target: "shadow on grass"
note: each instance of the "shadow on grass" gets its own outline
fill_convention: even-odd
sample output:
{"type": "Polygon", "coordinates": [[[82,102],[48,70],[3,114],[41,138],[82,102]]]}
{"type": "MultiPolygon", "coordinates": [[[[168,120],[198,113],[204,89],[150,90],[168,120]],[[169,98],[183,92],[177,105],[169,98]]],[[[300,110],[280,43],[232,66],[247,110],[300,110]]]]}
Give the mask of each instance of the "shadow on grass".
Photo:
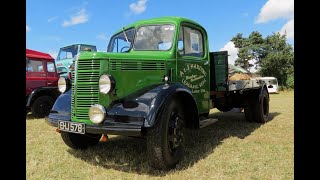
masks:
{"type": "Polygon", "coordinates": [[[33,114],[29,113],[26,115],[26,120],[31,120],[38,119],[40,118],[36,118],[33,114]]]}
{"type": "MultiPolygon", "coordinates": [[[[149,167],[146,155],[146,143],[145,139],[128,137],[117,136],[110,138],[107,142],[99,144],[84,151],[68,149],[68,152],[77,158],[79,158],[90,164],[103,167],[107,169],[113,169],[126,172],[141,174],[145,174],[153,176],[164,176],[171,172],[184,170],[206,157],[214,151],[217,146],[223,143],[224,139],[231,137],[237,137],[243,139],[264,124],[245,122],[244,113],[238,113],[228,112],[226,113],[218,112],[210,115],[210,117],[219,119],[219,121],[202,129],[188,131],[184,157],[178,164],[175,169],[168,171],[160,171],[149,167]]],[[[280,114],[276,112],[274,113],[270,113],[270,120],[274,119],[274,117],[280,114]]]]}
{"type": "Polygon", "coordinates": [[[35,117],[32,113],[28,113],[26,116],[26,120],[34,120],[45,119],[43,118],[35,117]]]}
{"type": "Polygon", "coordinates": [[[281,113],[278,112],[271,112],[273,113],[269,113],[269,121],[273,120],[274,118],[275,117],[281,113]]]}

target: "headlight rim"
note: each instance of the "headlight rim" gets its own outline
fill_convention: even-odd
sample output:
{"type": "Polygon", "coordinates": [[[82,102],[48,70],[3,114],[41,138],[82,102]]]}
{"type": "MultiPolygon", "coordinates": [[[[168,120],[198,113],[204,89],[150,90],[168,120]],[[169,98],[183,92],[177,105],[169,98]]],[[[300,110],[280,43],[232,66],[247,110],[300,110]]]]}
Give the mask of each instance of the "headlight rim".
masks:
{"type": "Polygon", "coordinates": [[[71,88],[71,80],[67,77],[61,77],[63,76],[59,77],[58,82],[58,88],[59,92],[64,93],[70,90],[71,88]],[[59,84],[60,79],[63,79],[65,82],[65,86],[66,86],[64,91],[61,91],[61,87],[60,89],[59,84]]]}
{"type": "Polygon", "coordinates": [[[109,94],[113,92],[115,88],[116,83],[112,75],[108,74],[102,74],[99,78],[99,82],[98,80],[99,84],[99,92],[106,95],[107,94],[109,94]],[[110,88],[108,92],[102,92],[100,86],[100,80],[102,77],[103,76],[107,76],[109,78],[110,82],[110,88]]]}
{"type": "Polygon", "coordinates": [[[105,107],[99,104],[93,104],[95,105],[91,105],[91,107],[89,109],[88,115],[91,122],[93,122],[95,124],[100,124],[105,120],[107,116],[107,112],[105,107]],[[101,112],[102,110],[102,115],[103,115],[102,119],[98,121],[93,121],[90,115],[92,113],[90,113],[92,110],[92,108],[98,108],[101,112]]]}

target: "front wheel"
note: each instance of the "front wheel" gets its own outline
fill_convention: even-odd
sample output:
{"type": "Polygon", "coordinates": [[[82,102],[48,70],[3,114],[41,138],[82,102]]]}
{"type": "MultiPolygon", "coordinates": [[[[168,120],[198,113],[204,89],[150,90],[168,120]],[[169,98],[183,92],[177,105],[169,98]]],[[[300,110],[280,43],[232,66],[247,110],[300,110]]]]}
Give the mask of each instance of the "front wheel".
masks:
{"type": "Polygon", "coordinates": [[[156,125],[147,131],[147,155],[150,165],[155,168],[160,169],[169,169],[174,167],[178,163],[181,158],[183,154],[184,133],[184,116],[182,106],[178,99],[172,96],[163,107],[156,121],[156,125]]]}
{"type": "Polygon", "coordinates": [[[32,105],[32,106],[31,110],[33,115],[37,118],[42,118],[49,115],[51,109],[54,103],[54,99],[52,97],[48,96],[41,96],[37,98],[32,105]]]}
{"type": "Polygon", "coordinates": [[[90,133],[84,134],[78,134],[61,131],[61,136],[65,144],[71,148],[76,149],[85,149],[89,147],[90,146],[96,145],[99,141],[102,135],[100,134],[88,134],[90,133]]]}

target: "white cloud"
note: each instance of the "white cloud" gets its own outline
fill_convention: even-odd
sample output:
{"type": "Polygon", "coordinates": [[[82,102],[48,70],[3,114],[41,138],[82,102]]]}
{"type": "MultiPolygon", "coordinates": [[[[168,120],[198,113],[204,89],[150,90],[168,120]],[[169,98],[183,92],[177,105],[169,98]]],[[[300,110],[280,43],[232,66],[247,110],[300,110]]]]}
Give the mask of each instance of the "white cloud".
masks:
{"type": "Polygon", "coordinates": [[[49,53],[51,57],[55,59],[57,58],[58,52],[54,50],[49,50],[48,53],[48,55],[49,53]]]}
{"type": "Polygon", "coordinates": [[[256,23],[265,23],[271,20],[277,19],[280,18],[284,18],[289,19],[293,17],[294,7],[294,0],[268,0],[265,5],[261,8],[260,12],[256,20],[256,23]]]}
{"type": "Polygon", "coordinates": [[[110,39],[110,37],[105,35],[106,34],[102,33],[96,36],[97,39],[105,41],[110,39]]]}
{"type": "Polygon", "coordinates": [[[294,20],[293,18],[287,22],[282,28],[279,32],[281,33],[279,34],[283,34],[286,33],[287,35],[287,39],[294,39],[294,20]]]}
{"type": "Polygon", "coordinates": [[[56,16],[52,17],[48,19],[48,23],[49,23],[57,19],[58,17],[59,16],[56,16]]]}
{"type": "Polygon", "coordinates": [[[64,20],[63,24],[61,25],[65,27],[74,25],[84,23],[88,21],[88,14],[87,14],[85,9],[83,7],[81,10],[72,16],[71,15],[70,20],[64,20]]]}
{"type": "Polygon", "coordinates": [[[238,57],[237,55],[238,51],[238,47],[237,49],[232,41],[230,41],[225,45],[224,46],[224,47],[219,50],[222,51],[226,51],[224,50],[228,51],[228,62],[229,64],[233,64],[234,66],[235,61],[238,57]]]}
{"type": "Polygon", "coordinates": [[[147,0],[138,0],[138,2],[136,3],[131,3],[129,6],[130,10],[132,14],[139,14],[145,11],[147,7],[146,4],[147,0]]]}
{"type": "Polygon", "coordinates": [[[26,32],[29,32],[31,29],[27,24],[26,27],[26,32]]]}

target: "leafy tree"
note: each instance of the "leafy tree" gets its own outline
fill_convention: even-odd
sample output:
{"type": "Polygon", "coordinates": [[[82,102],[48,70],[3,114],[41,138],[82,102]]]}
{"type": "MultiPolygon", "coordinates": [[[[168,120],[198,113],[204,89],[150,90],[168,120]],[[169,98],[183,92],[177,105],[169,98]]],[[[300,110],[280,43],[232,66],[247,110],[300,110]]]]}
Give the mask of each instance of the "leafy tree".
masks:
{"type": "Polygon", "coordinates": [[[281,35],[278,33],[273,33],[273,35],[269,36],[266,37],[266,44],[268,45],[266,48],[267,54],[259,63],[260,67],[259,72],[262,76],[273,76],[277,78],[279,82],[282,86],[286,86],[287,84],[287,78],[294,73],[294,60],[293,47],[289,44],[286,43],[286,35],[281,35]]]}
{"type": "Polygon", "coordinates": [[[281,85],[286,85],[288,77],[294,73],[293,64],[294,61],[293,48],[291,45],[286,43],[286,34],[282,35],[279,33],[274,33],[264,38],[262,36],[258,31],[253,31],[248,38],[243,37],[241,33],[239,33],[230,40],[234,43],[236,48],[239,48],[238,57],[234,64],[248,70],[254,65],[250,60],[254,59],[256,64],[258,68],[258,73],[262,76],[271,76],[276,77],[281,85]]]}
{"type": "Polygon", "coordinates": [[[241,33],[239,33],[234,37],[230,40],[234,43],[236,48],[239,48],[238,57],[235,62],[235,65],[243,68],[247,70],[249,70],[254,64],[248,61],[254,59],[258,61],[265,56],[264,48],[265,46],[265,40],[263,39],[261,34],[257,31],[253,31],[249,36],[248,38],[244,38],[241,33]]]}
{"type": "Polygon", "coordinates": [[[294,74],[290,74],[287,79],[286,84],[288,88],[293,89],[294,87],[294,74]]]}

